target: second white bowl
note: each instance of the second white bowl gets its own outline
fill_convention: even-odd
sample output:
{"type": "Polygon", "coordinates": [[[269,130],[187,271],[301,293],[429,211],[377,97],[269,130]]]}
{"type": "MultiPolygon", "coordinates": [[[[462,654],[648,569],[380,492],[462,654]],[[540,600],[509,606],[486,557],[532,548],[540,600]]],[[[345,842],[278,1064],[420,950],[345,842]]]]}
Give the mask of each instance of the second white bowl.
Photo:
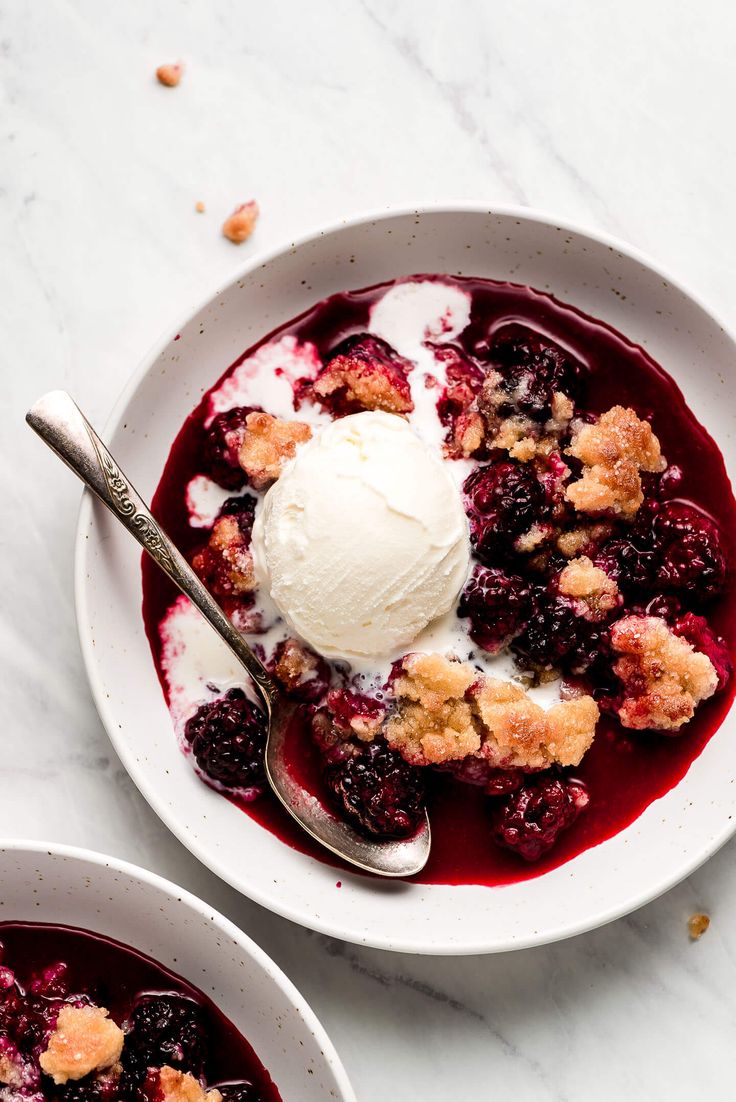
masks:
{"type": "Polygon", "coordinates": [[[151,957],[208,994],[227,1018],[240,1029],[277,1085],[284,1102],[357,1102],[342,1065],[324,1030],[300,994],[275,964],[235,925],[188,892],[141,868],[86,850],[28,842],[0,841],[0,920],[74,925],[116,939],[151,957]]]}

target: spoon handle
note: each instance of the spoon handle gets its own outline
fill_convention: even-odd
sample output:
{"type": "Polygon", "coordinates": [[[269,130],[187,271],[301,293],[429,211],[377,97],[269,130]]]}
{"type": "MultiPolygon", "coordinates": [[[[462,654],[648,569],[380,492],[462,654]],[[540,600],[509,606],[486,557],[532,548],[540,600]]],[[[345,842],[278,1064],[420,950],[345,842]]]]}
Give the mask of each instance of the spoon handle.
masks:
{"type": "Polygon", "coordinates": [[[164,572],[198,609],[247,670],[268,712],[277,692],[267,670],[196,575],[185,559],[153,517],[150,511],[71,397],[65,391],[52,391],[42,397],[26,415],[27,423],[101,501],[136,539],[164,572]]]}

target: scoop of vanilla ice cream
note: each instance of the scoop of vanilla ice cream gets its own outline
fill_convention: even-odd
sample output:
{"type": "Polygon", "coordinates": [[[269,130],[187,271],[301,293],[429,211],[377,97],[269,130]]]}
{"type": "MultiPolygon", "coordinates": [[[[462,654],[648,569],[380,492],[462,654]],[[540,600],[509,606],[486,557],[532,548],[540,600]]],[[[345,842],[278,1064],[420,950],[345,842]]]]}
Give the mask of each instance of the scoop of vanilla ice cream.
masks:
{"type": "Polygon", "coordinates": [[[470,554],[468,528],[459,491],[440,456],[429,449],[403,418],[381,412],[363,412],[337,420],[323,428],[299,451],[264,497],[255,520],[252,548],[259,582],[266,585],[285,620],[306,642],[323,655],[350,660],[384,656],[411,643],[424,627],[451,608],[467,575],[470,554]]]}

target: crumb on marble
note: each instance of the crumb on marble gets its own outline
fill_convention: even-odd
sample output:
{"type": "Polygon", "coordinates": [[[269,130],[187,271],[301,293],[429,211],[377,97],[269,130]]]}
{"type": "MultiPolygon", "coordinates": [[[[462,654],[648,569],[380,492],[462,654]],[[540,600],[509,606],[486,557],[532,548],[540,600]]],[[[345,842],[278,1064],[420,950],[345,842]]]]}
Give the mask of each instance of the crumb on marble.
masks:
{"type": "Polygon", "coordinates": [[[239,205],[225,221],[222,227],[223,236],[235,244],[241,244],[248,240],[253,232],[260,213],[258,205],[254,199],[239,205]]]}
{"type": "Polygon", "coordinates": [[[156,78],[161,85],[168,87],[175,87],[180,83],[183,72],[183,67],[181,62],[164,64],[160,65],[156,70],[156,78]]]}
{"type": "Polygon", "coordinates": [[[699,940],[709,928],[711,921],[710,916],[705,913],[695,913],[688,919],[688,930],[691,941],[699,940]]]}

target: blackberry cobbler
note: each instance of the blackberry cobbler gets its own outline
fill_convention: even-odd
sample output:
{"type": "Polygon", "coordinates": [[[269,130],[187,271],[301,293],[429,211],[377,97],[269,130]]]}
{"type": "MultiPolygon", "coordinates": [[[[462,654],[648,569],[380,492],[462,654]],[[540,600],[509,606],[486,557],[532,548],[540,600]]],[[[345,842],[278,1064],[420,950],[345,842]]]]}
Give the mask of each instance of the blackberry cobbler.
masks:
{"type": "Polygon", "coordinates": [[[0,1101],[5,1102],[270,1102],[279,1102],[280,1094],[248,1043],[204,994],[151,959],[113,940],[75,928],[33,923],[0,922],[0,1101]]]}
{"type": "MultiPolygon", "coordinates": [[[[733,592],[730,564],[736,509],[720,453],[669,377],[641,350],[604,324],[527,287],[446,276],[423,276],[329,298],[243,355],[203,399],[177,437],[154,501],[156,514],[239,629],[249,636],[284,691],[301,704],[301,723],[289,736],[290,765],[303,784],[358,830],[377,840],[410,836],[429,806],[435,840],[425,880],[498,884],[546,870],[621,829],[680,778],[723,718],[731,701],[733,592]]],[[[144,560],[144,616],[174,724],[202,779],[297,846],[318,853],[286,820],[267,791],[263,771],[265,721],[235,664],[186,600],[144,560]]]]}

